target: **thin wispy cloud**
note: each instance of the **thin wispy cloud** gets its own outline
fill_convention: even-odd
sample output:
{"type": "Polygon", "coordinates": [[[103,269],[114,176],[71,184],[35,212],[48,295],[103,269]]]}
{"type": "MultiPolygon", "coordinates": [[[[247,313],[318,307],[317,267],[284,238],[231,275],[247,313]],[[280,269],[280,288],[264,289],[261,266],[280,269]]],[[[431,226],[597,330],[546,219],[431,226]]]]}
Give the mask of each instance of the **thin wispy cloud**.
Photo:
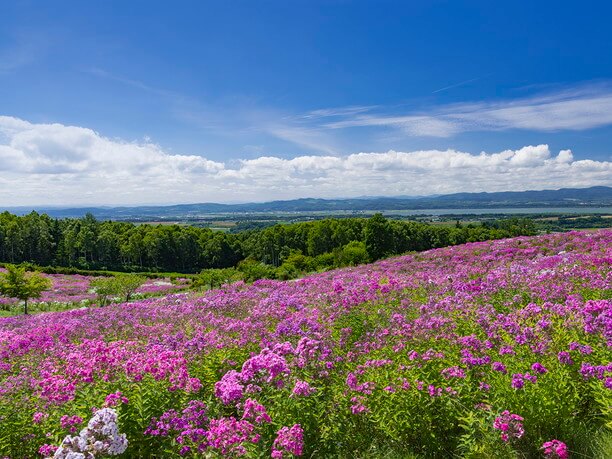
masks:
{"type": "MultiPolygon", "coordinates": [[[[314,109],[303,113],[293,113],[289,110],[261,105],[265,102],[203,101],[151,85],[145,82],[114,74],[98,68],[87,69],[88,74],[158,96],[168,104],[168,110],[176,120],[212,132],[216,135],[245,136],[247,144],[266,144],[266,137],[282,140],[312,153],[336,155],[347,151],[346,145],[355,131],[359,130],[364,142],[384,132],[393,132],[394,138],[413,137],[449,138],[466,132],[521,130],[539,132],[582,131],[612,125],[612,84],[602,83],[555,89],[533,95],[507,99],[436,105],[412,110],[406,105],[355,105],[314,109]]],[[[486,77],[487,75],[437,89],[434,93],[445,91],[486,77]]]]}
{"type": "Polygon", "coordinates": [[[467,85],[473,82],[475,82],[492,75],[493,74],[489,74],[482,76],[473,78],[443,87],[436,90],[432,91],[432,95],[433,94],[449,90],[455,88],[467,85]]]}
{"type": "Polygon", "coordinates": [[[333,155],[337,155],[339,151],[338,147],[333,145],[335,141],[332,135],[313,128],[285,125],[276,125],[272,124],[263,128],[265,132],[279,139],[287,141],[315,152],[319,152],[333,155]]]}
{"type": "MultiPolygon", "coordinates": [[[[508,100],[465,103],[437,106],[424,110],[402,113],[385,111],[382,107],[354,112],[341,115],[342,109],[335,109],[333,117],[323,117],[318,125],[319,129],[338,130],[352,128],[375,127],[397,129],[410,136],[437,137],[449,137],[462,132],[491,131],[499,131],[517,129],[541,132],[570,131],[579,131],[612,125],[612,87],[608,85],[595,85],[561,90],[555,92],[508,100]]],[[[318,113],[326,113],[323,109],[318,113]]]]}
{"type": "Polygon", "coordinates": [[[299,116],[299,118],[304,119],[309,119],[326,118],[333,117],[352,116],[367,112],[377,108],[377,106],[369,105],[371,106],[352,106],[335,108],[321,109],[311,111],[303,115],[299,116]]]}
{"type": "MultiPolygon", "coordinates": [[[[364,143],[382,134],[398,139],[414,137],[449,138],[465,132],[484,132],[518,130],[549,133],[567,131],[582,131],[612,125],[612,84],[601,83],[551,90],[533,95],[501,100],[457,103],[444,105],[437,105],[411,110],[407,106],[355,105],[344,107],[322,108],[295,115],[261,109],[247,121],[251,128],[317,153],[334,154],[346,151],[347,142],[357,132],[364,143]]],[[[467,80],[456,85],[467,84],[467,80]]]]}
{"type": "Polygon", "coordinates": [[[317,120],[350,117],[373,110],[376,106],[356,106],[320,109],[301,114],[295,114],[269,107],[245,106],[205,102],[162,88],[156,87],[146,82],[113,73],[101,68],[92,67],[82,70],[87,74],[157,96],[167,104],[169,112],[177,120],[183,123],[213,132],[217,135],[243,135],[247,133],[272,137],[314,152],[334,155],[338,153],[337,136],[316,125],[317,120]]]}
{"type": "Polygon", "coordinates": [[[109,72],[103,69],[95,67],[84,69],[83,71],[96,77],[112,81],[162,97],[173,99],[183,99],[184,96],[174,92],[152,86],[138,80],[129,78],[109,72]]]}
{"type": "Polygon", "coordinates": [[[157,97],[167,105],[169,113],[176,119],[182,122],[201,128],[214,130],[220,133],[231,126],[235,126],[235,122],[227,123],[231,118],[225,114],[225,110],[206,105],[194,97],[175,91],[159,87],[152,85],[147,82],[113,73],[101,68],[95,67],[83,69],[82,71],[97,78],[106,80],[150,94],[157,97]]]}
{"type": "Polygon", "coordinates": [[[0,45],[0,74],[5,74],[14,72],[32,63],[43,54],[45,49],[49,46],[49,39],[41,37],[38,33],[22,31],[24,32],[13,33],[9,35],[9,38],[4,45],[0,45]]]}

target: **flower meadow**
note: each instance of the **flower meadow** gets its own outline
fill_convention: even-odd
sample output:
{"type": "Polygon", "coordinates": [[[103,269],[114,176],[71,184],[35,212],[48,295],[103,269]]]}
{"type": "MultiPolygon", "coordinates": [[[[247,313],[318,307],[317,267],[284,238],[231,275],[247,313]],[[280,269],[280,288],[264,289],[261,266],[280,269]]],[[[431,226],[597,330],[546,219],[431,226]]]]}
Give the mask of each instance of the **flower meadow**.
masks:
{"type": "Polygon", "coordinates": [[[240,282],[198,294],[175,294],[105,307],[0,319],[0,457],[70,457],[74,458],[127,457],[480,457],[519,458],[612,457],[612,312],[611,289],[612,231],[555,234],[473,243],[402,256],[363,266],[318,274],[293,281],[260,280],[250,285],[240,282]]]}
{"type": "MultiPolygon", "coordinates": [[[[52,281],[52,288],[43,292],[40,298],[35,298],[31,300],[34,310],[50,310],[78,305],[86,305],[96,302],[95,290],[91,287],[91,282],[100,277],[75,274],[41,274],[52,281]]],[[[188,279],[179,278],[173,283],[168,279],[149,279],[135,292],[135,297],[156,296],[162,295],[187,288],[188,279]]],[[[17,299],[0,296],[0,309],[9,310],[14,309],[17,314],[21,311],[17,299]]],[[[0,272],[6,272],[1,267],[0,272]]]]}

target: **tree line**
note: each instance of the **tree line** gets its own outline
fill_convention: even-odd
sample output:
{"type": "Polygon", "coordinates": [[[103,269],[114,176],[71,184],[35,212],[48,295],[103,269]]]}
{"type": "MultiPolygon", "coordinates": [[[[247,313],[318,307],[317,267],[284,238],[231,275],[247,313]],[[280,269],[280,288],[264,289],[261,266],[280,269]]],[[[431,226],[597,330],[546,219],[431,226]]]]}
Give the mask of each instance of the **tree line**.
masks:
{"type": "Polygon", "coordinates": [[[0,216],[0,262],[13,263],[27,262],[42,266],[105,270],[196,273],[204,269],[220,269],[241,266],[245,269],[279,268],[303,270],[314,270],[373,261],[390,255],[476,241],[535,234],[535,228],[531,220],[515,218],[467,225],[441,226],[411,221],[388,220],[379,213],[369,218],[329,219],[290,224],[280,224],[262,229],[253,229],[233,234],[190,226],[141,224],[112,221],[99,221],[90,213],[81,218],[57,219],[34,212],[21,217],[4,211],[0,216]]]}

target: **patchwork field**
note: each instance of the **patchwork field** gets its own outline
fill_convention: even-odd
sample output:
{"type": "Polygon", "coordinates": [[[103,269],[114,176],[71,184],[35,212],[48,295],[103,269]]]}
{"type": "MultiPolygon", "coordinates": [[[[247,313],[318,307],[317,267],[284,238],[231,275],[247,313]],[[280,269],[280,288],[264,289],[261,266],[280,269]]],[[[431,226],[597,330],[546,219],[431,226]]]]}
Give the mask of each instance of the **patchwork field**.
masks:
{"type": "MultiPolygon", "coordinates": [[[[175,294],[123,304],[0,319],[0,456],[5,457],[191,457],[500,457],[612,457],[612,310],[611,291],[612,231],[603,230],[479,242],[398,257],[372,264],[314,275],[294,281],[258,281],[251,285],[240,282],[200,294],[175,294]]],[[[75,297],[89,293],[74,275],[71,281],[57,280],[58,284],[74,286],[75,297]]]]}

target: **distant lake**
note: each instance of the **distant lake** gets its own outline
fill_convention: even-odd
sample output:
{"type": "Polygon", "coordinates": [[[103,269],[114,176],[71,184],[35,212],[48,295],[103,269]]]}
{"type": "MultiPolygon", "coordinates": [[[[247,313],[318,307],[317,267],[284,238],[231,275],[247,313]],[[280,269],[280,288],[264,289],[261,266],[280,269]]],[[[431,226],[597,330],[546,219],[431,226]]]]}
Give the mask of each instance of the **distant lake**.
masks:
{"type": "Polygon", "coordinates": [[[528,207],[526,208],[474,208],[452,209],[428,209],[406,210],[397,210],[383,211],[384,214],[393,215],[436,215],[459,214],[473,214],[477,215],[492,214],[588,214],[612,214],[612,207],[528,207]]]}
{"type": "Polygon", "coordinates": [[[189,215],[192,217],[196,216],[201,218],[212,217],[230,217],[239,215],[243,216],[247,215],[252,217],[276,215],[277,216],[301,216],[305,217],[310,216],[314,217],[319,216],[353,216],[355,217],[372,215],[379,212],[388,216],[430,216],[457,215],[518,214],[607,214],[612,215],[612,207],[588,207],[528,207],[506,208],[480,208],[430,209],[382,210],[362,210],[358,211],[342,210],[300,211],[243,212],[229,213],[211,213],[207,214],[189,215]]]}

